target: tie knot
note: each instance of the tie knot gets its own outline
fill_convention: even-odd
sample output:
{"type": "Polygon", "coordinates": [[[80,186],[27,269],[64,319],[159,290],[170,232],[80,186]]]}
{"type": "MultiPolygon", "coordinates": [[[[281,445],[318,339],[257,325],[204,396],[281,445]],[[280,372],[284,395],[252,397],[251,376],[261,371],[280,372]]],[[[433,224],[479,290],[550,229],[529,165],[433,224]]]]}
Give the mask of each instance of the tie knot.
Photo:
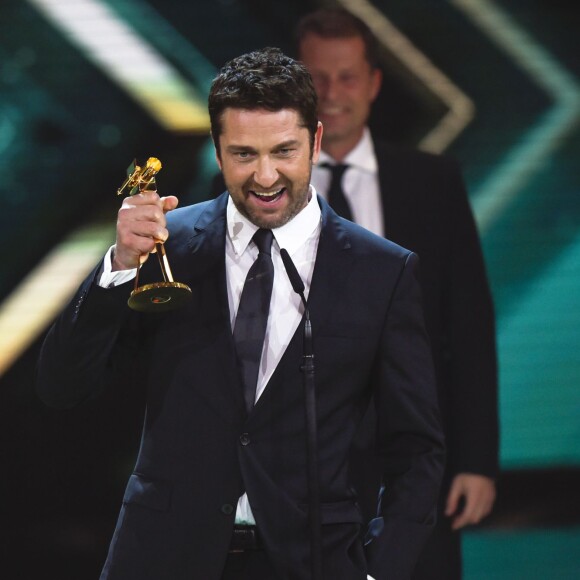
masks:
{"type": "Polygon", "coordinates": [[[340,180],[347,169],[348,169],[349,165],[340,163],[337,164],[323,163],[319,166],[329,169],[332,175],[333,180],[340,180]]]}
{"type": "Polygon", "coordinates": [[[271,256],[271,246],[273,239],[273,232],[269,229],[258,229],[255,233],[252,239],[258,248],[260,253],[265,253],[271,256]]]}

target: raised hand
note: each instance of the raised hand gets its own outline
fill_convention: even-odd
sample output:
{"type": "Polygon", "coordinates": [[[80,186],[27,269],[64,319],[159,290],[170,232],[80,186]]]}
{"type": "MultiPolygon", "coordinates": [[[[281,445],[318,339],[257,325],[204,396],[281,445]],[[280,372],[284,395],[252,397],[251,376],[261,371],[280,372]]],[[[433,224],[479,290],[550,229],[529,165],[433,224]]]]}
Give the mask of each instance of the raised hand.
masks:
{"type": "Polygon", "coordinates": [[[160,197],[156,191],[144,191],[144,192],[125,198],[118,214],[116,236],[112,265],[112,271],[125,270],[135,268],[146,261],[150,253],[154,251],[156,242],[165,242],[168,236],[165,214],[178,206],[178,199],[174,196],[160,197]]]}

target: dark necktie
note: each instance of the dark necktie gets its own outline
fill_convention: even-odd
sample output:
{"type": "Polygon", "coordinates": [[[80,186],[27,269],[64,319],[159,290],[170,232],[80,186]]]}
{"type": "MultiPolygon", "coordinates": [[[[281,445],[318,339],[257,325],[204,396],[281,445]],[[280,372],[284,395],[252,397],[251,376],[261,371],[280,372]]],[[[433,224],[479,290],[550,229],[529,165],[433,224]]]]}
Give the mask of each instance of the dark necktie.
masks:
{"type": "Polygon", "coordinates": [[[328,191],[328,201],[331,207],[341,216],[348,220],[353,221],[352,213],[348,202],[345,196],[342,184],[342,179],[345,172],[349,166],[344,164],[339,164],[333,165],[325,163],[320,166],[330,169],[331,177],[330,187],[328,191]]]}
{"type": "Polygon", "coordinates": [[[259,229],[252,238],[259,250],[259,254],[248,272],[241,295],[233,333],[239,367],[241,372],[246,408],[249,414],[254,405],[259,368],[268,318],[274,276],[274,270],[271,255],[271,247],[273,235],[271,230],[259,229]]]}

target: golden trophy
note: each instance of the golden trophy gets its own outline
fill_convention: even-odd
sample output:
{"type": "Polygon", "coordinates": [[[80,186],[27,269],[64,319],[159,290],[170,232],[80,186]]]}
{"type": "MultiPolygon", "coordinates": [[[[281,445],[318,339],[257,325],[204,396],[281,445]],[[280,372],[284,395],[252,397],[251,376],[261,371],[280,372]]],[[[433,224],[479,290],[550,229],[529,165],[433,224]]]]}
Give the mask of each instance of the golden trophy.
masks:
{"type": "MultiPolygon", "coordinates": [[[[174,281],[166,254],[163,242],[155,241],[155,248],[163,278],[163,282],[157,282],[139,286],[139,266],[136,273],[134,289],[131,294],[127,304],[134,310],[144,312],[161,312],[174,309],[183,305],[192,297],[191,289],[185,284],[174,281]]],[[[156,191],[155,175],[161,170],[162,165],[158,158],[150,157],[143,168],[134,161],[127,170],[127,177],[116,193],[122,195],[126,193],[131,196],[146,191],[156,191]]]]}

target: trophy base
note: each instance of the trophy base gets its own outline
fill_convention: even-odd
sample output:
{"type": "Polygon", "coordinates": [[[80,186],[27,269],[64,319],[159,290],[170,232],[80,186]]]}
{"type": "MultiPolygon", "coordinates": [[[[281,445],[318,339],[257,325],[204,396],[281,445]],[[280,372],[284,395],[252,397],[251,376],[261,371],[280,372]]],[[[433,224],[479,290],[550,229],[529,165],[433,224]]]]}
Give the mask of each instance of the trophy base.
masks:
{"type": "Polygon", "coordinates": [[[132,292],[128,301],[129,307],[136,311],[145,312],[163,312],[175,309],[183,305],[192,298],[192,294],[191,290],[187,285],[177,282],[159,282],[141,286],[137,288],[132,292]]]}

